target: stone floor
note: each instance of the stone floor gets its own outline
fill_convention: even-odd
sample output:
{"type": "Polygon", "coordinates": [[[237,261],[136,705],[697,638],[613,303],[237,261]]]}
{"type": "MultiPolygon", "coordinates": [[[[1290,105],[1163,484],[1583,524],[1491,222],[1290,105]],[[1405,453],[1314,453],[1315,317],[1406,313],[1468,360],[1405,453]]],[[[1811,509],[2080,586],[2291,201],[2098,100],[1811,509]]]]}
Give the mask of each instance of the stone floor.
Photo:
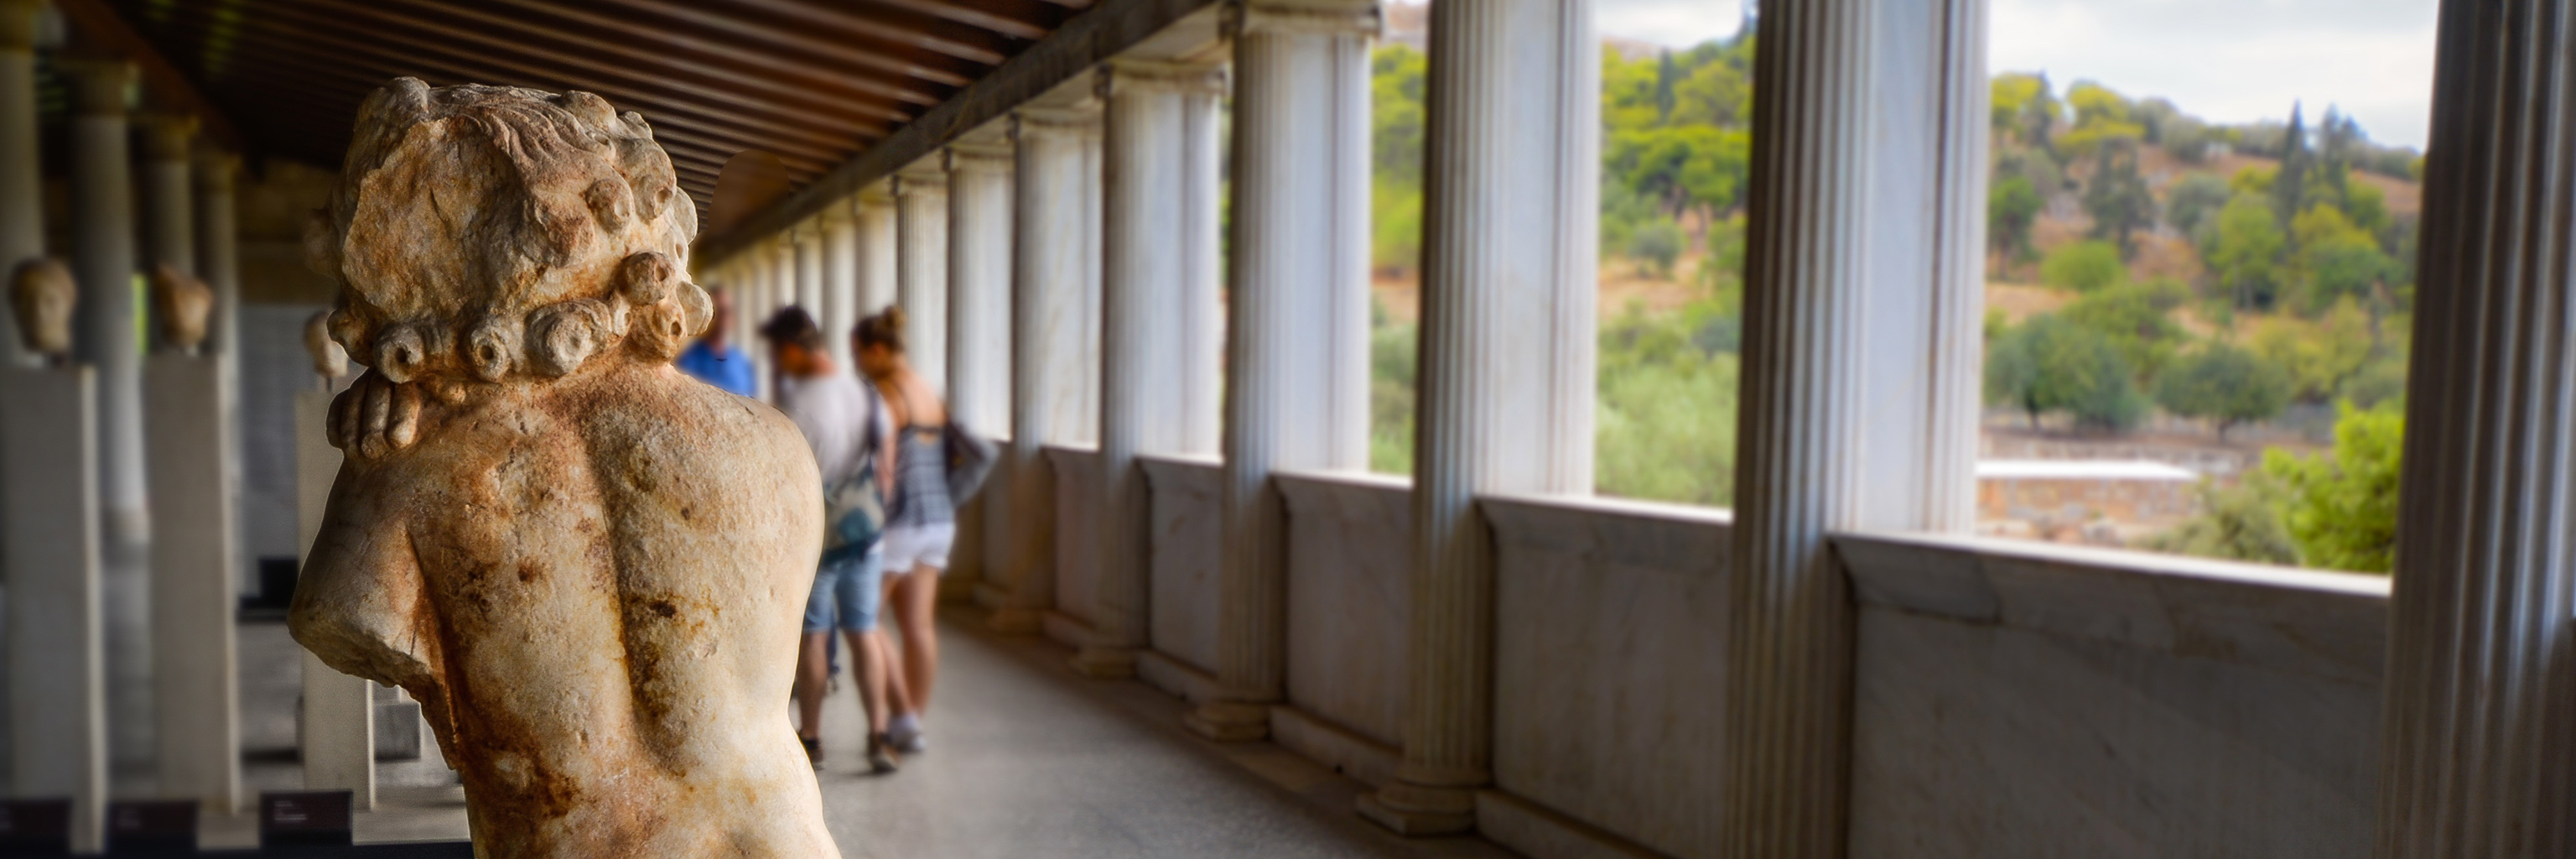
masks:
{"type": "MultiPolygon", "coordinates": [[[[857,698],[846,681],[826,706],[827,761],[819,780],[831,829],[845,857],[967,859],[994,857],[1406,857],[1410,859],[1502,859],[1512,854],[1474,838],[1405,840],[1366,824],[1350,810],[1363,785],[1269,743],[1222,745],[1201,741],[1179,728],[1182,702],[1138,683],[1085,681],[1064,666],[1070,651],[1036,638],[1000,638],[981,631],[980,613],[958,607],[943,618],[943,673],[930,723],[933,748],[890,777],[865,776],[857,698]]],[[[240,627],[246,780],[254,791],[300,789],[301,771],[294,758],[294,704],[300,687],[298,655],[282,624],[250,623],[240,627]]],[[[361,842],[460,839],[466,834],[461,792],[433,749],[424,761],[379,763],[379,811],[360,815],[356,828],[361,842]]],[[[208,819],[203,835],[206,847],[249,846],[256,837],[246,817],[208,819]]],[[[120,779],[120,792],[149,790],[143,779],[120,779]]]]}

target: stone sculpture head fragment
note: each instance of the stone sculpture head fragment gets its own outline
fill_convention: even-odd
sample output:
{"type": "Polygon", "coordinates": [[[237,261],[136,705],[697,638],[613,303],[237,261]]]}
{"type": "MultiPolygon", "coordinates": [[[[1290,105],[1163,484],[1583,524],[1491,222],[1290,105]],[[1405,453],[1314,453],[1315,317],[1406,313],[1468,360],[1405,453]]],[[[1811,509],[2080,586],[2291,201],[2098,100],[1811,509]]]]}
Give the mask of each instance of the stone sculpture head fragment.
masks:
{"type": "Polygon", "coordinates": [[[152,302],[152,317],[159,326],[163,345],[191,354],[206,340],[209,318],[215,302],[213,291],[205,283],[167,263],[159,263],[151,271],[149,285],[152,302]]]}
{"type": "Polygon", "coordinates": [[[304,327],[303,342],[313,363],[313,369],[319,375],[327,379],[335,379],[347,373],[349,361],[346,350],[330,338],[328,325],[331,315],[329,311],[317,311],[307,321],[304,327]]]}
{"type": "Polygon", "coordinates": [[[57,259],[39,258],[22,263],[12,275],[11,300],[22,343],[31,352],[57,359],[67,354],[72,346],[70,325],[77,298],[76,283],[68,268],[57,259]]]}

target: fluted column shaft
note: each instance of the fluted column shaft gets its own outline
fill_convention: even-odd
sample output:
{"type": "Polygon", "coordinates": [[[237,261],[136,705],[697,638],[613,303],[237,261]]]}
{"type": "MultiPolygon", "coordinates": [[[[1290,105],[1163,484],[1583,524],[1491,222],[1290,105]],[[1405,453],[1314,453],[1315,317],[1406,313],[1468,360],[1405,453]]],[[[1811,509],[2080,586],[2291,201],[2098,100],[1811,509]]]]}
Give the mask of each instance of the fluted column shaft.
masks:
{"type": "Polygon", "coordinates": [[[1136,650],[1148,644],[1148,611],[1150,498],[1144,476],[1134,461],[1139,454],[1176,452],[1183,442],[1180,416],[1182,300],[1187,274],[1183,248],[1187,229],[1184,91],[1213,73],[1207,68],[1146,63],[1120,63],[1102,71],[1099,88],[1106,104],[1103,186],[1101,376],[1098,448],[1103,496],[1093,641],[1075,658],[1076,668],[1098,677],[1130,674],[1136,650]]]}
{"type": "Polygon", "coordinates": [[[1285,672],[1285,513],[1271,474],[1280,469],[1365,469],[1367,465],[1368,357],[1369,40],[1377,19],[1373,5],[1344,3],[1338,6],[1249,5],[1234,15],[1234,284],[1227,310],[1222,561],[1218,581],[1217,698],[1196,710],[1187,723],[1201,734],[1220,739],[1256,739],[1267,734],[1268,703],[1281,699],[1285,672]]]}
{"type": "Polygon", "coordinates": [[[1014,634],[1037,632],[1044,612],[1054,606],[1055,485],[1042,448],[1069,433],[1087,435],[1078,406],[1099,359],[1085,352],[1085,329],[1099,323],[1099,308],[1084,304],[1093,256],[1082,245],[1101,209],[1083,193],[1090,186],[1083,175],[1085,139],[1097,137],[1097,113],[1034,109],[1017,112],[1012,122],[1015,147],[1014,216],[1010,324],[1014,350],[1011,354],[1010,533],[1015,541],[1007,559],[1009,588],[1003,606],[992,617],[993,628],[1014,634]]]}
{"type": "Polygon", "coordinates": [[[952,415],[966,426],[987,434],[1007,428],[1010,405],[1012,344],[1009,310],[1012,271],[1013,185],[1011,153],[1007,145],[952,146],[948,152],[950,178],[949,275],[949,402],[952,415]]]}
{"type": "Polygon", "coordinates": [[[2576,207],[2576,88],[2576,3],[2565,0],[2442,3],[2438,28],[2434,96],[2403,455],[2382,749],[2377,857],[2564,857],[2576,850],[2576,798],[2576,621],[2576,531],[2576,459],[2566,435],[2576,420],[2576,302],[2568,213],[2576,207]]]}
{"type": "Polygon", "coordinates": [[[1494,586],[1489,528],[1473,507],[1476,495],[1489,492],[1589,493],[1591,480],[1597,196],[1598,55],[1589,0],[1498,0],[1433,6],[1430,34],[1423,289],[1415,488],[1412,495],[1415,530],[1404,758],[1394,781],[1360,803],[1368,817],[1407,834],[1459,831],[1473,825],[1473,788],[1490,779],[1494,586]]]}
{"type": "Polygon", "coordinates": [[[793,233],[794,273],[793,303],[804,309],[820,324],[823,320],[826,302],[825,295],[824,237],[819,221],[799,226],[793,233]]]}
{"type": "Polygon", "coordinates": [[[196,272],[213,290],[217,301],[208,332],[215,352],[230,357],[237,365],[226,370],[227,386],[238,390],[237,369],[239,354],[237,345],[240,292],[237,221],[234,206],[234,190],[240,167],[239,155],[201,149],[195,154],[195,190],[196,272]]]}
{"type": "Polygon", "coordinates": [[[1860,335],[1871,164],[1866,144],[1873,116],[1873,2],[1844,4],[1796,4],[1765,10],[1758,60],[1747,279],[1736,530],[1730,596],[1726,791],[1721,810],[1725,857],[1839,857],[1845,835],[1852,618],[1844,579],[1825,541],[1828,530],[1858,525],[1860,335]]]}
{"type": "Polygon", "coordinates": [[[861,192],[855,204],[859,236],[858,313],[863,316],[877,314],[897,300],[899,274],[894,202],[889,189],[877,187],[861,192]]]}
{"type": "Polygon", "coordinates": [[[910,365],[922,378],[944,395],[950,385],[947,372],[948,258],[948,176],[934,164],[911,168],[898,175],[896,183],[897,302],[904,310],[907,322],[904,334],[910,365]]]}
{"type": "Polygon", "coordinates": [[[197,123],[193,118],[159,115],[143,120],[143,138],[146,144],[144,170],[147,210],[145,214],[147,266],[169,265],[183,275],[195,275],[197,266],[196,235],[194,224],[192,149],[197,123]]]}
{"type": "Polygon", "coordinates": [[[1179,423],[1174,453],[1215,454],[1220,450],[1223,405],[1221,401],[1225,326],[1222,260],[1222,208],[1221,105],[1225,84],[1222,72],[1195,76],[1180,92],[1182,116],[1181,165],[1181,271],[1175,368],[1179,377],[1177,416],[1179,423]]]}
{"type": "MultiPolygon", "coordinates": [[[[0,273],[12,271],[21,263],[45,254],[43,197],[34,46],[42,3],[35,0],[6,0],[0,3],[0,273]]],[[[35,360],[19,339],[12,302],[0,301],[0,350],[0,366],[23,366],[35,360]]]]}
{"type": "Polygon", "coordinates": [[[819,315],[829,353],[839,366],[856,373],[849,337],[859,316],[859,234],[854,198],[848,205],[836,206],[822,217],[824,285],[823,302],[819,315]]]}

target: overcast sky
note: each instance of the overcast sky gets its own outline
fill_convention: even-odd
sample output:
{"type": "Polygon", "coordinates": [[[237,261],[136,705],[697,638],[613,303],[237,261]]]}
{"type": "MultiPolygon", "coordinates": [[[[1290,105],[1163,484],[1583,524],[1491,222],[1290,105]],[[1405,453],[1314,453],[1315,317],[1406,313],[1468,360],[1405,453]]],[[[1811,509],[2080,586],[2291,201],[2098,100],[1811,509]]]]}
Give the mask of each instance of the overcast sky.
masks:
{"type": "MultiPolygon", "coordinates": [[[[2045,71],[2060,90],[2075,80],[2092,79],[2132,97],[2164,95],[2189,113],[2227,124],[2286,117],[2292,100],[2304,102],[2310,123],[2331,103],[2354,115],[2374,141],[2422,148],[2428,121],[2435,11],[2435,0],[1991,0],[1990,66],[1993,71],[2045,71]]],[[[1599,30],[1606,35],[1681,47],[1734,33],[1740,20],[1739,0],[1596,0],[1599,30]]]]}

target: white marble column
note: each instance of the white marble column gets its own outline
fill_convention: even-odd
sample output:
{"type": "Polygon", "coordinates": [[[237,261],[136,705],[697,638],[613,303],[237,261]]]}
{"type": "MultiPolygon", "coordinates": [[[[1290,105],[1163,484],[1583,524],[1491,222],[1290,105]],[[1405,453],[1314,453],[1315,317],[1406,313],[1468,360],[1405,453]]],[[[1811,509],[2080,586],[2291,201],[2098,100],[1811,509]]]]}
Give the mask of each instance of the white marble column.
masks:
{"type": "Polygon", "coordinates": [[[1011,294],[1011,440],[1006,452],[1011,470],[1009,526],[1015,542],[1008,558],[1008,594],[990,621],[995,629],[1015,635],[1038,632],[1044,612],[1054,607],[1055,484],[1042,448],[1080,430],[1091,417],[1080,409],[1084,391],[1099,364],[1097,356],[1086,352],[1085,328],[1097,324],[1099,309],[1084,302],[1094,257],[1083,245],[1100,208],[1087,194],[1085,142],[1098,136],[1096,111],[1025,109],[1014,115],[1015,168],[1011,294]]]}
{"type": "Polygon", "coordinates": [[[2564,155],[2576,146],[2576,92],[2565,83],[2576,70],[2576,1],[2506,0],[2486,3],[2444,3],[2440,11],[2402,468],[2374,855],[2386,859],[2472,856],[2523,859],[2576,855],[2576,599],[2576,565],[2570,562],[2571,516],[2576,516],[2576,461],[2568,457],[2567,428],[2576,425],[2576,320],[2571,320],[2571,239],[2566,214],[2576,203],[2576,168],[2564,155]]]}
{"type": "Polygon", "coordinates": [[[145,224],[144,269],[148,275],[151,267],[166,264],[189,276],[195,276],[197,264],[193,172],[193,145],[198,123],[193,117],[157,114],[144,117],[140,122],[145,149],[142,169],[146,203],[145,224]]]}
{"type": "Polygon", "coordinates": [[[826,302],[825,259],[824,237],[821,222],[817,220],[800,225],[792,233],[794,261],[794,278],[793,303],[803,309],[820,324],[823,320],[826,302]]]}
{"type": "Polygon", "coordinates": [[[850,373],[857,374],[850,349],[850,334],[859,316],[859,238],[854,199],[848,203],[834,205],[818,217],[823,232],[824,304],[819,314],[828,350],[837,365],[850,373]]]}
{"type": "Polygon", "coordinates": [[[1150,501],[1146,479],[1135,461],[1138,454],[1177,452],[1183,443],[1181,343],[1187,228],[1184,92],[1205,87],[1217,71],[1208,67],[1121,61],[1101,71],[1100,92],[1106,103],[1103,186],[1101,376],[1098,446],[1103,493],[1093,639],[1074,657],[1075,668],[1092,677],[1130,676],[1136,651],[1148,643],[1150,501]]]}
{"type": "Polygon", "coordinates": [[[862,189],[854,203],[859,234],[858,312],[862,317],[877,314],[897,301],[899,276],[896,210],[890,182],[882,182],[862,189]]]}
{"type": "MultiPolygon", "coordinates": [[[[300,666],[304,690],[299,702],[299,748],[304,790],[351,789],[358,810],[371,810],[375,803],[375,779],[373,681],[338,672],[307,651],[300,666]]],[[[295,407],[299,567],[306,559],[321,528],[330,493],[346,456],[327,441],[328,407],[342,381],[322,378],[320,389],[297,392],[295,407]]]]}
{"type": "Polygon", "coordinates": [[[949,185],[948,398],[951,415],[963,425],[989,435],[1008,430],[1012,344],[1009,309],[1012,268],[1013,163],[1010,147],[1005,144],[960,145],[948,148],[949,185]]]}
{"type": "Polygon", "coordinates": [[[52,368],[0,367],[0,575],[5,575],[6,644],[12,796],[23,798],[68,797],[73,800],[72,845],[77,853],[101,850],[108,781],[108,720],[102,602],[94,368],[78,365],[52,368]]]}
{"type": "Polygon", "coordinates": [[[137,319],[144,311],[134,287],[138,261],[127,100],[135,74],[124,61],[91,60],[59,63],[73,92],[72,177],[73,270],[80,286],[75,333],[75,359],[97,368],[97,384],[102,552],[107,633],[111,756],[119,763],[142,766],[153,758],[148,566],[150,524],[146,498],[140,354],[137,319]]]}
{"type": "Polygon", "coordinates": [[[1192,712],[1186,723],[1205,737],[1243,741],[1267,736],[1269,703],[1281,699],[1285,672],[1285,511],[1270,474],[1279,469],[1366,469],[1369,415],[1368,218],[1370,160],[1369,47],[1378,12],[1370,2],[1333,6],[1239,6],[1234,17],[1234,273],[1227,329],[1223,561],[1219,571],[1218,697],[1192,712]]]}
{"type": "MultiPolygon", "coordinates": [[[[34,47],[43,3],[38,0],[6,0],[0,3],[0,272],[13,271],[22,262],[44,255],[44,214],[34,47]]],[[[0,367],[22,367],[36,361],[16,335],[15,311],[10,302],[0,301],[0,330],[11,334],[0,338],[0,367]]]]}
{"type": "Polygon", "coordinates": [[[901,172],[896,178],[897,304],[903,307],[906,320],[904,335],[910,365],[924,380],[945,395],[950,383],[947,376],[948,208],[948,176],[936,163],[918,164],[901,172]]]}
{"type": "Polygon", "coordinates": [[[1222,101],[1227,89],[1222,68],[1191,75],[1180,93],[1182,105],[1182,182],[1180,254],[1182,267],[1175,364],[1179,377],[1177,412],[1178,436],[1173,453],[1217,455],[1222,441],[1225,305],[1222,241],[1223,217],[1222,101]]]}
{"type": "Polygon", "coordinates": [[[1590,492],[1594,390],[1599,61],[1590,0],[1497,0],[1432,5],[1418,432],[1413,499],[1415,529],[1404,755],[1394,781],[1360,800],[1362,814],[1401,833],[1460,832],[1474,823],[1474,789],[1490,780],[1494,580],[1489,529],[1473,505],[1476,495],[1491,492],[1583,494],[1590,492]]]}

